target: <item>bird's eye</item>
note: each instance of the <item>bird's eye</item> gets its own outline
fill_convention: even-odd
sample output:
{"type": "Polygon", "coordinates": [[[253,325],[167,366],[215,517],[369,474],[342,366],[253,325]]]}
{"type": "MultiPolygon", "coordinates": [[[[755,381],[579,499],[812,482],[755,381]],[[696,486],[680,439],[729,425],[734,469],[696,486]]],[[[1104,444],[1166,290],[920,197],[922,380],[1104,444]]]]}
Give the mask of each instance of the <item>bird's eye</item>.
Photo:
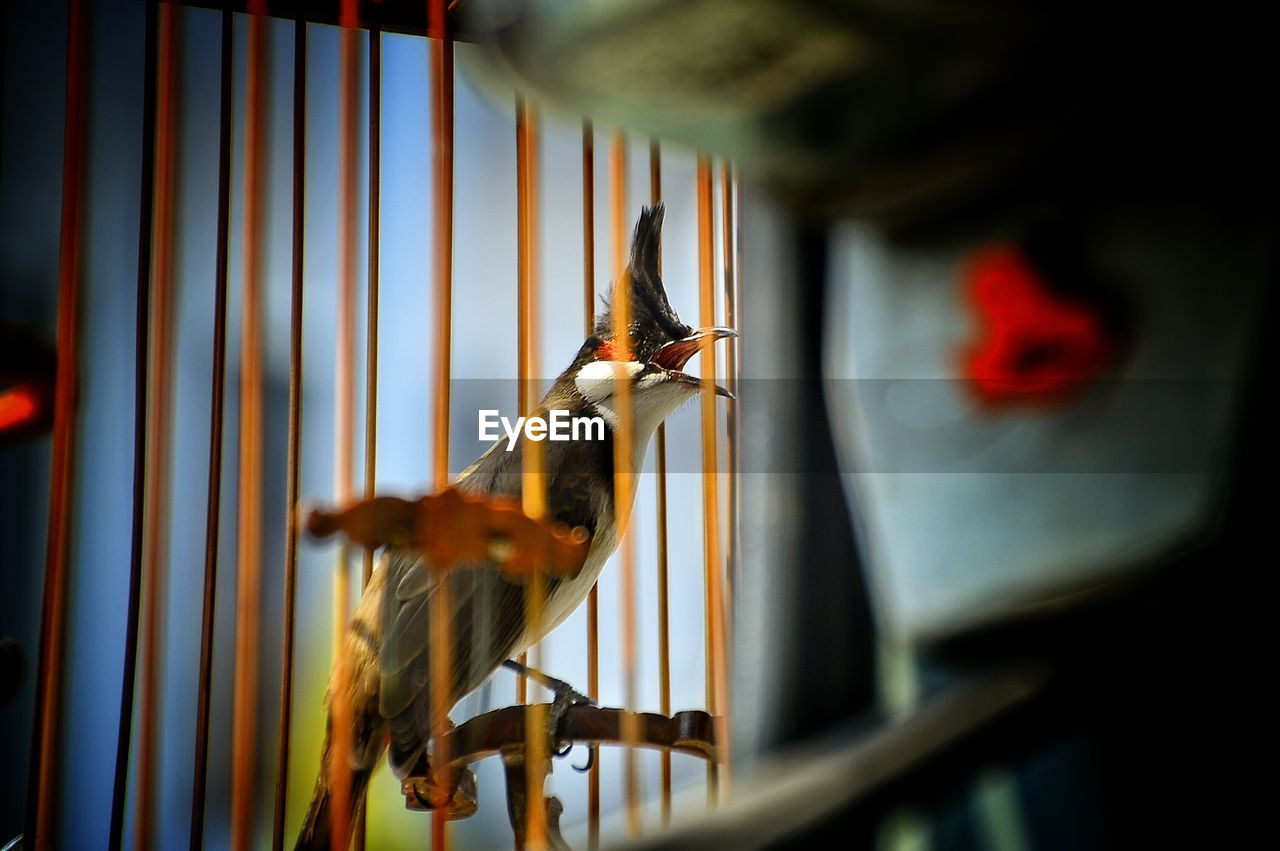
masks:
{"type": "Polygon", "coordinates": [[[641,333],[636,328],[630,328],[627,333],[627,344],[630,349],[633,350],[637,349],[642,341],[641,333]]]}

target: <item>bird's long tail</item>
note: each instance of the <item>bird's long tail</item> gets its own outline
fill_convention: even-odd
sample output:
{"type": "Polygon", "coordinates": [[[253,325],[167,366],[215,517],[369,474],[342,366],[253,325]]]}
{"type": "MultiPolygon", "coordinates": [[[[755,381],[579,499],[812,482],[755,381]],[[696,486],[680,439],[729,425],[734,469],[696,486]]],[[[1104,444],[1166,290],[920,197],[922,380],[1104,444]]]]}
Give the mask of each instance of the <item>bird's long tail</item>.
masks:
{"type": "Polygon", "coordinates": [[[329,768],[328,761],[331,745],[327,736],[313,796],[295,845],[295,851],[328,851],[332,848],[347,849],[350,843],[350,832],[363,805],[365,794],[371,773],[371,768],[353,768],[351,776],[351,792],[344,821],[348,835],[335,844],[332,832],[335,798],[329,782],[329,768]]]}
{"type": "Polygon", "coordinates": [[[332,848],[347,851],[355,819],[361,810],[371,774],[386,748],[386,728],[379,712],[378,665],[381,594],[386,571],[379,568],[366,589],[345,636],[341,657],[345,662],[345,673],[340,680],[336,670],[327,693],[328,715],[318,774],[312,800],[295,845],[297,851],[328,851],[332,848]],[[348,836],[333,837],[336,797],[330,783],[330,756],[346,760],[351,767],[350,795],[339,820],[348,836]],[[336,695],[342,695],[344,713],[334,713],[336,695]],[[334,733],[337,724],[343,724],[345,736],[334,733]],[[333,752],[340,746],[345,751],[340,757],[333,752]]]}

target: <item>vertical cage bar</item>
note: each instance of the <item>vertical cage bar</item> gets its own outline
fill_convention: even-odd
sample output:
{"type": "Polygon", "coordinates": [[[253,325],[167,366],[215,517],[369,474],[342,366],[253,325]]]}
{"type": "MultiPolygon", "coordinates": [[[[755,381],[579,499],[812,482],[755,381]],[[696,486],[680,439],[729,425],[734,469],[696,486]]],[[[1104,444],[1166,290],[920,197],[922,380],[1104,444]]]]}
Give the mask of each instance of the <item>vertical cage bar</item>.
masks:
{"type": "MultiPolygon", "coordinates": [[[[371,23],[369,30],[369,89],[368,234],[366,364],[364,498],[373,498],[376,485],[376,457],[378,378],[380,211],[380,172],[381,56],[381,31],[376,23],[371,23]]],[[[364,554],[362,581],[366,587],[372,574],[374,552],[371,547],[364,554]]]]}
{"type": "Polygon", "coordinates": [[[448,25],[445,0],[429,0],[429,34],[431,41],[432,136],[433,176],[434,278],[436,327],[433,341],[435,345],[435,391],[433,429],[434,445],[433,468],[434,485],[437,490],[447,487],[450,479],[449,455],[452,291],[453,262],[454,126],[454,47],[448,25]]]}
{"type": "MultiPolygon", "coordinates": [[[[454,51],[445,0],[430,0],[428,8],[428,35],[430,39],[430,73],[432,96],[432,119],[434,266],[433,284],[435,295],[436,327],[434,337],[435,393],[433,417],[433,480],[436,491],[442,490],[449,485],[449,447],[453,246],[454,132],[454,51]]],[[[447,583],[441,583],[431,600],[431,733],[436,742],[435,765],[448,764],[448,754],[440,744],[439,736],[448,726],[448,686],[452,678],[450,603],[447,583]]],[[[432,851],[443,851],[448,845],[446,813],[443,807],[431,811],[432,851]]]]}
{"type": "MultiPolygon", "coordinates": [[[[738,559],[741,551],[739,466],[740,462],[741,409],[739,399],[740,375],[742,359],[741,338],[732,338],[726,355],[731,359],[729,389],[734,395],[728,406],[727,440],[732,448],[730,488],[730,502],[728,514],[728,538],[733,558],[726,560],[727,587],[726,592],[726,641],[731,642],[734,634],[735,593],[734,588],[738,575],[738,559]]],[[[742,249],[741,232],[743,217],[742,178],[739,167],[735,166],[731,170],[732,186],[731,208],[733,216],[731,264],[733,271],[732,285],[726,289],[726,324],[735,329],[740,327],[739,307],[742,284],[742,249]]]]}
{"type": "Polygon", "coordinates": [[[215,298],[210,414],[209,469],[206,510],[206,531],[200,656],[197,702],[196,743],[194,755],[192,812],[190,834],[190,851],[202,847],[206,799],[215,609],[220,521],[225,384],[231,146],[233,14],[228,8],[222,14],[220,73],[221,79],[219,133],[218,210],[214,288],[215,298]]]}
{"type": "MultiPolygon", "coordinates": [[[[529,247],[527,243],[529,210],[528,187],[528,140],[527,124],[529,116],[524,99],[517,95],[515,113],[517,225],[517,408],[520,416],[529,416],[531,412],[530,400],[532,380],[530,369],[531,348],[528,337],[530,332],[528,311],[529,285],[529,247]]],[[[523,704],[528,703],[528,682],[525,676],[516,676],[516,703],[523,704]]],[[[527,499],[523,496],[530,464],[522,460],[522,503],[526,504],[534,499],[531,493],[527,499]]],[[[522,666],[528,665],[529,655],[526,649],[519,654],[518,661],[522,666]]],[[[526,593],[525,618],[529,616],[529,601],[526,593]]]]}
{"type": "MultiPolygon", "coordinates": [[[[615,398],[618,426],[614,439],[614,498],[621,567],[621,638],[625,709],[634,710],[638,702],[638,684],[636,666],[636,630],[635,548],[630,526],[635,489],[632,400],[627,376],[618,368],[615,398]]],[[[618,361],[631,359],[627,332],[630,326],[630,289],[627,265],[626,137],[616,130],[611,143],[610,166],[613,297],[611,305],[614,343],[618,361]]],[[[623,726],[624,764],[624,790],[628,827],[632,835],[638,835],[641,827],[640,790],[636,749],[640,734],[633,716],[627,716],[623,726]]]]}
{"type": "Polygon", "coordinates": [[[533,414],[538,401],[538,385],[537,376],[538,356],[535,321],[536,301],[536,280],[534,235],[535,231],[536,143],[536,118],[533,109],[523,97],[518,97],[516,103],[517,226],[517,259],[518,301],[517,305],[518,335],[517,367],[519,376],[518,395],[518,408],[522,417],[533,414]]]}
{"type": "Polygon", "coordinates": [[[243,297],[241,347],[235,646],[231,804],[231,847],[237,850],[251,847],[257,759],[258,659],[261,608],[260,561],[262,470],[262,334],[260,278],[261,250],[260,242],[266,117],[265,112],[266,36],[263,4],[253,3],[248,17],[243,234],[243,297]]]}
{"type": "Polygon", "coordinates": [[[173,229],[177,145],[176,134],[177,87],[176,38],[178,8],[164,3],[159,10],[159,31],[154,202],[152,276],[154,290],[150,322],[149,417],[144,496],[144,541],[143,564],[145,577],[140,694],[134,844],[139,850],[151,847],[153,841],[160,700],[165,582],[168,568],[166,548],[169,522],[169,483],[171,452],[172,377],[173,229]]]}
{"type": "MultiPolygon", "coordinates": [[[[666,431],[665,422],[658,425],[656,436],[656,476],[655,481],[657,521],[657,609],[660,713],[667,716],[671,713],[671,692],[669,625],[669,598],[667,504],[667,470],[666,431]]],[[[672,761],[670,751],[665,749],[660,754],[661,818],[663,825],[670,821],[672,797],[672,761]]],[[[661,146],[656,138],[650,140],[650,201],[655,206],[662,201],[661,168],[661,146]]],[[[661,273],[661,248],[659,248],[659,269],[661,273]]]]}
{"type": "MultiPolygon", "coordinates": [[[[584,319],[585,334],[589,336],[594,332],[595,318],[595,169],[594,130],[590,121],[584,121],[582,130],[584,319]]],[[[599,591],[598,582],[591,587],[587,602],[587,680],[588,696],[594,700],[599,700],[599,591]]],[[[588,775],[588,847],[593,851],[599,847],[600,809],[600,750],[598,747],[588,775]]]]}
{"type": "Polygon", "coordinates": [[[292,230],[289,395],[286,498],[286,529],[283,589],[282,677],[280,695],[277,762],[272,843],[273,851],[281,851],[284,842],[291,743],[291,723],[295,644],[301,403],[304,234],[307,29],[305,18],[301,14],[294,21],[294,60],[292,149],[292,230]]]}
{"type": "MultiPolygon", "coordinates": [[[[720,518],[718,488],[717,424],[715,402],[716,352],[710,346],[701,352],[702,394],[702,438],[705,610],[706,684],[708,712],[716,719],[717,746],[725,763],[728,758],[727,725],[723,714],[726,710],[726,672],[719,526],[720,518]]],[[[713,325],[715,318],[713,208],[712,197],[712,168],[709,156],[700,153],[697,163],[697,197],[699,260],[700,325],[713,325]]],[[[708,762],[708,802],[713,805],[718,801],[722,777],[717,762],[708,762]]]]}
{"type": "MultiPolygon", "coordinates": [[[[726,401],[726,509],[727,525],[724,560],[725,570],[724,598],[726,603],[724,609],[726,642],[732,632],[733,598],[733,585],[737,555],[738,475],[738,354],[736,338],[727,338],[725,352],[726,388],[734,395],[726,401]]],[[[736,231],[737,227],[735,180],[736,170],[730,161],[724,160],[721,167],[722,271],[725,326],[737,329],[736,301],[737,275],[736,231]]]]}
{"type": "MultiPolygon", "coordinates": [[[[527,234],[527,220],[529,212],[526,205],[528,159],[526,152],[527,139],[526,126],[527,116],[524,99],[517,96],[516,114],[517,208],[517,240],[518,244],[517,261],[518,294],[517,315],[517,408],[521,416],[529,416],[531,412],[530,399],[529,347],[527,337],[529,330],[525,313],[527,293],[528,247],[524,241],[527,234]]],[[[528,679],[523,676],[516,676],[516,704],[528,703],[528,679]]],[[[519,654],[518,661],[521,666],[528,665],[529,655],[526,649],[519,654]]]]}
{"type": "Polygon", "coordinates": [[[595,321],[595,193],[594,189],[595,173],[594,130],[590,120],[584,120],[582,127],[582,173],[583,209],[583,273],[584,279],[583,302],[584,330],[587,336],[593,334],[595,321]]]}
{"type": "Polygon", "coordinates": [[[650,201],[653,206],[662,201],[661,160],[661,142],[656,138],[651,138],[649,142],[649,168],[650,190],[650,201]]]}
{"type": "MultiPolygon", "coordinates": [[[[339,89],[338,262],[338,275],[335,384],[334,498],[338,505],[348,505],[353,498],[355,400],[354,396],[356,281],[357,126],[358,92],[358,9],[356,0],[342,0],[340,23],[339,89]]],[[[353,713],[348,685],[352,673],[343,646],[351,606],[350,549],[346,544],[339,547],[334,576],[333,613],[334,670],[330,694],[332,742],[327,770],[334,800],[329,813],[332,836],[346,843],[351,835],[352,789],[353,777],[349,757],[353,747],[353,713]]]]}
{"type": "MultiPolygon", "coordinates": [[[[381,29],[376,19],[369,22],[368,111],[368,176],[366,378],[364,467],[364,499],[372,499],[376,485],[376,457],[378,374],[380,186],[381,46],[381,29]]],[[[366,810],[362,802],[367,795],[367,788],[361,792],[362,801],[357,803],[357,815],[354,833],[354,849],[363,851],[366,843],[366,810]]],[[[365,548],[362,562],[362,590],[368,587],[373,572],[374,548],[365,548]]]]}
{"type": "MultiPolygon", "coordinates": [[[[537,402],[537,360],[536,343],[531,336],[536,331],[531,326],[531,297],[534,271],[530,229],[533,214],[532,182],[535,136],[533,110],[523,97],[517,97],[516,106],[517,216],[517,264],[518,320],[517,337],[518,409],[521,416],[532,416],[537,402]]],[[[528,703],[528,679],[519,675],[516,679],[516,703],[528,703]]],[[[538,474],[540,459],[529,460],[522,455],[526,484],[530,476],[538,474]]],[[[526,650],[520,654],[518,660],[521,665],[528,665],[530,653],[526,650]]],[[[532,613],[526,593],[526,619],[532,613]]],[[[531,496],[525,501],[527,514],[529,501],[543,499],[531,496]]],[[[530,447],[526,444],[526,456],[530,447]]]]}
{"type": "Polygon", "coordinates": [[[135,427],[133,485],[133,521],[120,710],[108,844],[113,849],[120,847],[125,815],[137,664],[138,625],[140,605],[144,509],[147,397],[147,329],[150,311],[152,225],[154,196],[154,171],[158,17],[158,4],[153,0],[147,4],[144,85],[144,106],[139,226],[138,277],[135,353],[135,427]]]}
{"type": "MultiPolygon", "coordinates": [[[[520,411],[523,416],[533,416],[539,403],[539,360],[537,254],[537,118],[534,108],[521,96],[516,107],[518,242],[518,348],[520,387],[520,411]]],[[[542,804],[544,797],[545,763],[548,758],[546,738],[538,733],[546,728],[546,705],[534,703],[526,711],[525,773],[526,807],[525,846],[531,849],[544,849],[547,844],[546,810],[542,804]]],[[[547,511],[543,447],[541,442],[525,440],[522,458],[522,508],[533,519],[543,519],[547,511]]],[[[540,571],[533,571],[525,585],[525,619],[531,635],[540,635],[543,614],[544,576],[540,571]]]]}
{"type": "Polygon", "coordinates": [[[50,477],[50,495],[38,667],[25,829],[35,849],[53,847],[57,810],[56,780],[60,751],[64,655],[66,639],[66,602],[75,444],[75,405],[79,358],[80,247],[83,210],[82,186],[87,15],[87,4],[81,0],[71,0],[69,7],[58,287],[56,383],[50,477]]]}

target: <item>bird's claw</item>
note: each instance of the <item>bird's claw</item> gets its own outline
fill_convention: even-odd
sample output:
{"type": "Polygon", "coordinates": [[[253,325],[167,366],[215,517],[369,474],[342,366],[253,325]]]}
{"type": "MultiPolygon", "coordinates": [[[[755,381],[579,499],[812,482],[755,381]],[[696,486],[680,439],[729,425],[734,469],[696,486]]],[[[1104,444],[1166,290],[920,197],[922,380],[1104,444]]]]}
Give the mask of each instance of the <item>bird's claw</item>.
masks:
{"type": "Polygon", "coordinates": [[[552,745],[552,754],[559,759],[568,756],[575,745],[572,741],[564,742],[560,734],[564,719],[571,707],[583,705],[592,706],[596,705],[594,701],[574,689],[562,680],[550,685],[553,690],[554,696],[548,715],[548,732],[552,745]]]}
{"type": "MultiPolygon", "coordinates": [[[[573,706],[597,706],[596,702],[575,689],[565,681],[548,675],[514,660],[505,660],[503,665],[517,674],[531,679],[552,690],[553,696],[547,719],[547,730],[549,739],[552,743],[551,752],[555,758],[567,757],[574,747],[573,741],[565,742],[560,735],[560,728],[567,713],[573,706]]],[[[588,761],[584,767],[573,766],[575,770],[582,772],[590,770],[595,760],[595,745],[590,745],[588,761]]]]}
{"type": "Polygon", "coordinates": [[[422,811],[444,809],[449,820],[468,818],[477,810],[477,793],[474,772],[468,768],[462,768],[456,776],[446,780],[437,776],[424,766],[402,780],[402,789],[408,809],[422,811]]]}

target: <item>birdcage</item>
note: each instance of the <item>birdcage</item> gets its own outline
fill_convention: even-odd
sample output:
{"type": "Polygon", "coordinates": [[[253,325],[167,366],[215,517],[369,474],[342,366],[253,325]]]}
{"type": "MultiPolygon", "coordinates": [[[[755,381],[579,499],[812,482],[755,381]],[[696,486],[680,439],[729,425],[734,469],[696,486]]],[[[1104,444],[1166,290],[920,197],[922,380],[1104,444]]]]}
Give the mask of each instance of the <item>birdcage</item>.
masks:
{"type": "MultiPolygon", "coordinates": [[[[525,454],[523,504],[449,499],[459,466],[459,355],[515,349],[516,411],[534,413],[543,388],[551,323],[570,343],[592,333],[605,283],[625,279],[630,225],[642,204],[669,203],[667,266],[675,300],[696,307],[701,325],[736,323],[738,181],[731,163],[693,152],[666,153],[662,141],[541,112],[520,93],[495,107],[467,85],[467,142],[480,152],[458,166],[456,3],[146,3],[137,186],[111,213],[137,238],[134,333],[119,325],[110,346],[131,346],[132,376],[110,387],[99,369],[101,316],[86,297],[88,163],[100,143],[89,94],[100,16],[79,0],[69,5],[56,373],[46,561],[27,825],[30,847],[106,839],[108,844],[283,847],[297,830],[323,734],[323,675],[383,545],[447,538],[459,553],[477,547],[515,568],[551,551],[582,562],[583,542],[549,520],[539,452],[525,454]],[[128,524],[127,569],[85,570],[87,490],[82,471],[102,392],[133,400],[132,436],[110,451],[130,461],[131,492],[113,486],[102,520],[128,524]],[[74,615],[91,582],[104,606],[123,600],[124,642],[103,655],[120,696],[118,726],[83,772],[72,768],[71,743],[86,707],[106,719],[111,707],[70,692],[83,640],[95,640],[74,615]],[[484,285],[467,283],[502,265],[468,260],[472,250],[512,254],[513,268],[484,285]],[[500,225],[476,220],[496,207],[483,192],[515,201],[500,225]],[[387,458],[409,456],[418,468],[389,472],[387,458]],[[485,171],[510,176],[505,194],[485,171]]],[[[690,463],[670,477],[667,428],[660,426],[646,483],[633,498],[626,457],[615,458],[619,515],[645,519],[621,524],[615,579],[566,624],[574,654],[530,652],[531,674],[486,685],[483,709],[453,728],[447,704],[432,708],[437,799],[425,800],[407,780],[393,802],[378,785],[378,827],[354,825],[355,846],[447,847],[497,843],[494,824],[509,822],[519,845],[597,847],[603,822],[635,835],[670,820],[675,787],[705,786],[707,807],[728,787],[728,578],[736,525],[734,403],[716,403],[717,373],[733,388],[736,353],[703,353],[701,406],[687,412],[690,463]],[[590,749],[589,768],[553,802],[543,791],[553,764],[540,671],[583,670],[586,697],[562,718],[560,741],[590,749]],[[477,809],[458,782],[466,766],[488,760],[479,777],[483,828],[458,840],[452,823],[477,809]],[[673,587],[671,564],[701,568],[673,587]],[[673,652],[702,664],[672,664],[673,652]],[[672,695],[703,698],[680,706],[672,695]]],[[[538,571],[525,577],[529,621],[539,622],[538,571]]],[[[612,308],[626,328],[628,288],[620,287],[612,308]]],[[[339,660],[329,689],[340,694],[349,673],[339,660]]],[[[323,768],[343,783],[340,760],[323,768]]]]}
{"type": "MultiPolygon", "coordinates": [[[[1270,596],[1257,592],[1257,554],[1270,544],[1266,325],[1276,249],[1269,29],[1245,14],[1154,15],[1147,9],[1024,4],[882,3],[859,0],[251,0],[0,3],[0,791],[0,840],[27,847],[282,847],[321,828],[360,847],[902,848],[1255,844],[1268,828],[1253,755],[1269,722],[1236,693],[1262,669],[1270,596]],[[617,374],[667,363],[659,351],[700,364],[650,442],[616,441],[581,468],[618,540],[560,520],[553,441],[505,457],[515,435],[485,439],[485,414],[533,415],[563,380],[599,401],[617,374]],[[527,630],[455,701],[447,686],[458,622],[426,612],[424,590],[477,580],[479,560],[510,592],[500,613],[527,630]],[[416,626],[407,733],[417,749],[366,762],[390,734],[369,711],[369,653],[383,630],[416,626]],[[702,331],[638,359],[627,316],[657,294],[702,331]],[[500,467],[519,489],[475,488],[474,470],[500,467]],[[653,234],[665,202],[665,233],[629,260],[629,230],[653,234]],[[541,591],[566,587],[577,607],[549,607],[541,591]],[[596,583],[595,540],[617,550],[596,583]]],[[[626,383],[608,403],[614,432],[646,433],[626,383]]]]}

